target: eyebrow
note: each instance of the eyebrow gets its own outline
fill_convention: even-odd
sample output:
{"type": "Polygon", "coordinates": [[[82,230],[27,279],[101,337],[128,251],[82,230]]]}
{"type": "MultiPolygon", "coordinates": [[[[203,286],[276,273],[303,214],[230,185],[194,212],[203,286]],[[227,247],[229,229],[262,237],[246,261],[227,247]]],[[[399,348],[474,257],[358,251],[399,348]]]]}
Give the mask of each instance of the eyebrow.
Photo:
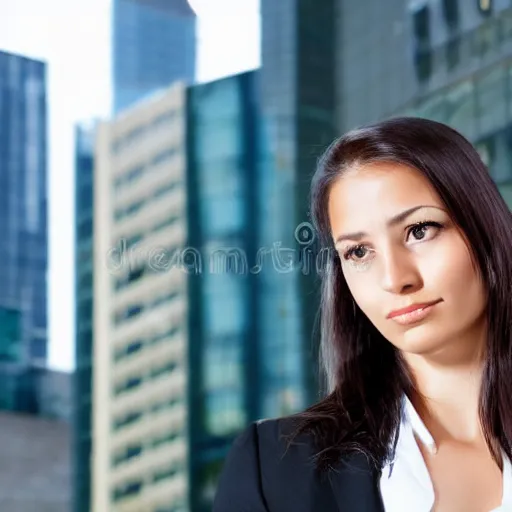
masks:
{"type": "MultiPolygon", "coordinates": [[[[420,205],[408,209],[390,218],[386,223],[388,227],[394,226],[401,223],[405,220],[411,215],[417,211],[424,208],[435,208],[441,210],[439,207],[431,205],[420,205]]],[[[337,237],[335,241],[335,245],[342,241],[347,240],[353,240],[358,241],[369,235],[362,231],[344,234],[337,237]]]]}

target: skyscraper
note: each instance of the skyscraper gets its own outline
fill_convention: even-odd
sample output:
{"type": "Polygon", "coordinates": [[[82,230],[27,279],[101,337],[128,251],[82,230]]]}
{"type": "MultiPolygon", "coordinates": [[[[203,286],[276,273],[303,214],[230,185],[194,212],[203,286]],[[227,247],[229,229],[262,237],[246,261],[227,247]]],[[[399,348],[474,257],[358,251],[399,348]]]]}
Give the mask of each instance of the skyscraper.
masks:
{"type": "Polygon", "coordinates": [[[188,380],[187,351],[187,276],[176,267],[176,260],[186,242],[185,135],[185,86],[177,82],[161,93],[130,108],[111,121],[98,125],[94,166],[94,261],[92,447],[92,511],[123,510],[170,510],[181,512],[187,511],[187,475],[188,457],[186,404],[188,380]]]}
{"type": "Polygon", "coordinates": [[[118,112],[158,89],[166,87],[176,80],[192,82],[195,75],[196,47],[195,34],[196,20],[195,15],[186,0],[113,0],[113,26],[112,65],[113,97],[114,113],[118,112]]]}
{"type": "Polygon", "coordinates": [[[74,512],[90,512],[91,488],[92,411],[92,376],[93,354],[93,309],[94,305],[93,286],[93,256],[94,252],[93,239],[94,207],[94,152],[96,128],[95,123],[78,125],[75,134],[75,302],[75,340],[76,368],[74,374],[73,454],[74,476],[74,495],[73,500],[74,512]]]}
{"type": "Polygon", "coordinates": [[[258,107],[257,72],[248,72],[190,88],[188,95],[188,243],[190,264],[189,273],[189,396],[190,510],[196,512],[210,512],[218,474],[233,439],[247,423],[261,417],[263,384],[260,380],[260,346],[258,322],[258,257],[258,175],[261,162],[258,107]]]}
{"type": "Polygon", "coordinates": [[[2,242],[0,246],[0,356],[0,366],[10,372],[17,366],[21,367],[30,363],[45,365],[47,357],[47,166],[46,68],[45,63],[0,51],[0,233],[2,242]]]}
{"type": "Polygon", "coordinates": [[[262,58],[261,79],[262,141],[267,161],[261,170],[260,193],[263,198],[258,219],[262,228],[260,239],[261,246],[294,250],[295,258],[288,268],[262,274],[262,309],[260,321],[263,369],[263,393],[267,401],[261,413],[264,417],[280,416],[285,411],[301,409],[318,398],[318,377],[316,370],[318,343],[316,316],[319,302],[317,273],[314,260],[315,242],[308,215],[310,182],[319,155],[337,134],[336,119],[337,19],[335,0],[279,0],[261,0],[262,29],[262,58]]]}

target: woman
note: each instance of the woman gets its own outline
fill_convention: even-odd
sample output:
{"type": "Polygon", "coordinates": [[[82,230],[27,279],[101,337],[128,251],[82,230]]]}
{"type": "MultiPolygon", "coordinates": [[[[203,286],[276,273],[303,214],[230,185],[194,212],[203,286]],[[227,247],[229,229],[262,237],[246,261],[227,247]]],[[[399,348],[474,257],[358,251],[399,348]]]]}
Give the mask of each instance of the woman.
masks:
{"type": "Polygon", "coordinates": [[[322,354],[330,389],[328,396],[307,410],[291,417],[253,423],[235,442],[223,469],[214,507],[214,512],[333,512],[512,511],[512,257],[511,214],[474,148],[465,138],[447,126],[423,119],[397,118],[350,132],[332,145],[321,160],[312,184],[312,215],[321,240],[330,248],[322,293],[322,354]]]}

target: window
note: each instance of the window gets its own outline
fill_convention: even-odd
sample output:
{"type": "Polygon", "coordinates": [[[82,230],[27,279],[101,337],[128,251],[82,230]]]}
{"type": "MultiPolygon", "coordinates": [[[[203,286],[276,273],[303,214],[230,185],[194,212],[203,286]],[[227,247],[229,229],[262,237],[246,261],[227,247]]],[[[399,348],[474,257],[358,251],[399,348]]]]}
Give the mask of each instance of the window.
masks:
{"type": "Polygon", "coordinates": [[[171,148],[161,152],[154,157],[151,163],[154,166],[160,165],[166,161],[172,158],[177,152],[175,148],[171,148]]]}
{"type": "Polygon", "coordinates": [[[143,277],[147,273],[147,268],[144,264],[138,267],[130,270],[128,274],[122,277],[117,279],[115,286],[116,290],[120,290],[126,287],[132,283],[137,281],[143,277]]]}
{"type": "Polygon", "coordinates": [[[138,212],[144,205],[147,201],[147,199],[142,199],[128,205],[129,206],[119,208],[115,210],[114,217],[116,221],[118,221],[124,218],[132,215],[138,212]]]}
{"type": "Polygon", "coordinates": [[[454,29],[458,27],[459,23],[459,9],[458,0],[443,0],[443,12],[446,23],[450,29],[454,29]]]}
{"type": "Polygon", "coordinates": [[[116,430],[124,427],[134,423],[140,420],[143,416],[142,411],[132,411],[124,416],[113,420],[113,426],[115,430],[116,430]]]}
{"type": "Polygon", "coordinates": [[[128,171],[124,173],[120,176],[116,178],[114,185],[115,188],[120,188],[138,179],[144,173],[145,169],[143,165],[137,165],[137,166],[128,171]]]}
{"type": "Polygon", "coordinates": [[[476,0],[478,8],[481,13],[486,16],[491,14],[492,10],[492,0],[476,0]]]}
{"type": "Polygon", "coordinates": [[[209,232],[214,233],[223,233],[237,231],[245,224],[245,212],[244,203],[241,196],[221,196],[213,198],[209,198],[203,201],[203,222],[209,232]]]}
{"type": "Polygon", "coordinates": [[[78,239],[87,239],[92,237],[93,229],[93,222],[92,218],[85,218],[80,221],[78,227],[77,231],[78,239]]]}
{"type": "Polygon", "coordinates": [[[422,82],[428,80],[432,71],[432,52],[430,46],[430,17],[429,6],[427,4],[413,13],[413,29],[416,42],[416,46],[414,56],[414,61],[418,80],[422,82]]]}
{"type": "Polygon", "coordinates": [[[38,359],[46,359],[47,353],[47,342],[46,338],[40,338],[36,337],[32,339],[30,345],[30,352],[31,358],[38,359]]]}
{"type": "Polygon", "coordinates": [[[153,448],[157,448],[162,445],[164,444],[173,442],[182,437],[183,437],[183,433],[181,432],[167,432],[157,436],[153,439],[151,444],[153,448]]]}
{"type": "Polygon", "coordinates": [[[180,216],[176,215],[175,216],[171,216],[163,220],[158,222],[153,228],[153,232],[157,232],[167,227],[176,223],[180,218],[180,216]]]}
{"type": "Polygon", "coordinates": [[[457,36],[450,39],[447,43],[445,47],[446,51],[446,58],[448,69],[452,70],[459,64],[460,60],[460,38],[457,36]]]}
{"type": "Polygon", "coordinates": [[[17,310],[0,307],[0,361],[7,362],[18,362],[21,357],[21,312],[17,310]]]}
{"type": "Polygon", "coordinates": [[[183,470],[183,465],[175,462],[165,468],[160,469],[154,472],[153,477],[153,481],[155,483],[168,478],[171,478],[183,470]]]}
{"type": "Polygon", "coordinates": [[[156,117],[153,122],[153,127],[160,127],[160,126],[172,123],[177,117],[177,112],[175,111],[170,111],[156,117]]]}
{"type": "Polygon", "coordinates": [[[483,23],[470,33],[470,41],[473,54],[477,57],[481,58],[488,54],[489,51],[498,44],[498,36],[495,30],[495,26],[489,23],[483,23]]]}
{"type": "Polygon", "coordinates": [[[474,85],[473,81],[466,81],[458,84],[445,94],[446,108],[446,124],[461,132],[470,140],[474,140],[477,135],[477,121],[474,85]]]}
{"type": "Polygon", "coordinates": [[[144,379],[140,376],[135,376],[129,378],[125,381],[115,387],[115,394],[118,395],[125,392],[135,388],[141,385],[144,379]]]}
{"type": "Polygon", "coordinates": [[[112,462],[113,466],[116,466],[142,454],[143,449],[141,444],[137,444],[129,446],[123,451],[114,456],[112,462]]]}
{"type": "Polygon", "coordinates": [[[142,313],[144,309],[143,305],[137,304],[139,305],[133,305],[126,309],[116,313],[115,318],[115,323],[118,324],[124,321],[134,317],[142,313]]]}
{"type": "Polygon", "coordinates": [[[207,431],[212,435],[227,435],[235,432],[242,428],[245,423],[245,411],[243,405],[243,395],[241,389],[233,390],[229,389],[207,393],[206,410],[207,431]]]}
{"type": "Polygon", "coordinates": [[[139,339],[132,342],[127,346],[116,350],[114,357],[116,362],[122,359],[140,351],[144,347],[145,343],[144,340],[139,339]]]}
{"type": "Polygon", "coordinates": [[[114,489],[113,496],[113,501],[117,501],[139,493],[142,489],[143,485],[142,480],[138,480],[124,485],[119,486],[114,489]]]}
{"type": "Polygon", "coordinates": [[[480,76],[476,82],[476,95],[477,99],[479,134],[485,134],[503,127],[506,121],[506,102],[505,73],[503,67],[497,66],[492,70],[480,76]]]}
{"type": "Polygon", "coordinates": [[[172,182],[165,185],[160,188],[153,194],[153,198],[157,199],[163,196],[169,192],[177,188],[180,184],[179,182],[172,182]]]}
{"type": "Polygon", "coordinates": [[[159,367],[152,370],[150,374],[151,378],[156,378],[167,373],[171,373],[178,367],[177,363],[173,361],[174,362],[169,362],[159,367]]]}

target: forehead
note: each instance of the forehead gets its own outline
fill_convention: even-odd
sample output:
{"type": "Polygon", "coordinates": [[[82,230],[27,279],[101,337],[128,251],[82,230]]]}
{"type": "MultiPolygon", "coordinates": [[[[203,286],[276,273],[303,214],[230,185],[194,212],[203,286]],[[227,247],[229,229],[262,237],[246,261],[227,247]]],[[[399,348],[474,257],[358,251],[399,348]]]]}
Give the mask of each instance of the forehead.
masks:
{"type": "Polygon", "coordinates": [[[359,226],[367,228],[369,224],[381,223],[400,212],[409,208],[420,205],[444,206],[430,182],[417,170],[400,164],[389,162],[379,162],[348,170],[332,187],[329,196],[328,206],[333,232],[339,229],[357,228],[359,226]]]}

